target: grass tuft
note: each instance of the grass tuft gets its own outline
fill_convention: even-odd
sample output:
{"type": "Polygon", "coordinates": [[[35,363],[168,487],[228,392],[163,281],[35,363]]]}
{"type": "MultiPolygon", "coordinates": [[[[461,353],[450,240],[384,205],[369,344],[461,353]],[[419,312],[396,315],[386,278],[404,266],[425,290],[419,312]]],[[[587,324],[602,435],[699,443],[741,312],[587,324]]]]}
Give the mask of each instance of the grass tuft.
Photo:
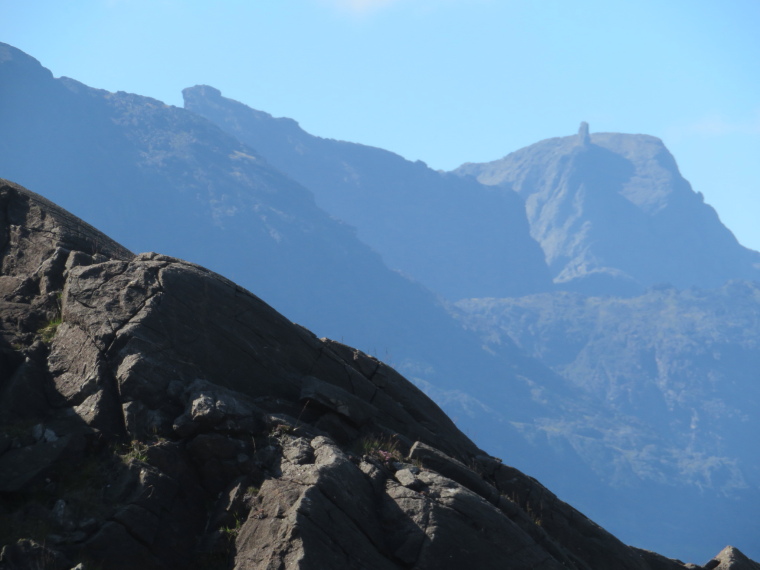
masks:
{"type": "Polygon", "coordinates": [[[62,324],[63,320],[60,315],[54,318],[41,328],[38,331],[42,341],[47,344],[51,342],[55,335],[59,326],[62,324]]]}

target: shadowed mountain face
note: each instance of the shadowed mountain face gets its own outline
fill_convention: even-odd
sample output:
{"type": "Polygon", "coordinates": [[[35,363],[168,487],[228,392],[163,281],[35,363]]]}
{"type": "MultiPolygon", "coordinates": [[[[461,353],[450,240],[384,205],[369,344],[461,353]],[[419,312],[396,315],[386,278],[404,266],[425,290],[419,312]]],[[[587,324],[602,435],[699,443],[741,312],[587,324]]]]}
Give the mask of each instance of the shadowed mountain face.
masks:
{"type": "Polygon", "coordinates": [[[145,97],[92,89],[70,79],[56,79],[34,59],[5,44],[0,49],[0,174],[36,189],[109,233],[133,250],[160,249],[169,254],[203,264],[254,289],[288,317],[325,335],[345,340],[368,351],[388,356],[416,371],[415,376],[449,389],[472,368],[483,370],[486,378],[502,367],[480,350],[480,342],[454,322],[431,293],[387,268],[378,255],[356,238],[354,230],[317,207],[310,191],[273,168],[258,153],[198,115],[145,97]]]}
{"type": "Polygon", "coordinates": [[[627,546],[531,478],[480,451],[426,396],[387,365],[343,344],[321,339],[292,323],[248,291],[202,267],[152,252],[136,256],[67,212],[19,186],[0,180],[0,307],[5,318],[0,320],[0,553],[1,570],[92,568],[124,569],[295,568],[319,570],[335,568],[453,570],[469,566],[484,569],[757,570],[757,564],[729,546],[702,568],[627,546]]]}
{"type": "MultiPolygon", "coordinates": [[[[731,455],[741,446],[708,439],[723,418],[747,440],[736,417],[708,415],[709,403],[689,400],[683,387],[750,413],[730,400],[741,395],[742,385],[720,397],[718,377],[753,381],[752,373],[734,376],[728,361],[691,353],[676,342],[658,344],[667,374],[663,385],[681,395],[674,400],[657,382],[635,375],[636,343],[626,344],[628,312],[608,307],[618,317],[594,330],[597,303],[580,295],[567,306],[568,293],[545,294],[538,306],[522,307],[531,297],[517,298],[509,310],[490,322],[471,304],[477,324],[467,321],[475,330],[463,331],[430,292],[386,268],[379,255],[356,238],[363,233],[400,239],[388,247],[424,266],[424,257],[457,259],[460,275],[440,285],[449,297],[493,291],[505,268],[490,261],[508,258],[509,273],[527,251],[526,274],[505,286],[508,291],[542,291],[550,286],[545,264],[538,264],[546,277],[536,279],[537,244],[527,236],[528,224],[511,217],[509,204],[521,198],[501,185],[483,189],[473,180],[440,174],[381,150],[310,137],[288,119],[278,120],[225,99],[208,87],[186,92],[229,132],[199,115],[132,94],[100,92],[68,79],[56,79],[33,59],[7,45],[0,48],[0,173],[35,188],[101,227],[133,250],[158,250],[209,266],[258,294],[287,315],[317,331],[383,356],[436,399],[481,446],[530,472],[632,543],[684,558],[703,560],[730,541],[752,549],[758,535],[756,493],[729,500],[720,493],[733,472],[750,485],[760,461],[752,453],[731,455]],[[365,225],[355,231],[317,206],[327,196],[365,225]],[[259,137],[268,158],[229,133],[259,137]],[[698,430],[676,430],[690,419],[692,403],[699,412],[698,430]],[[290,156],[295,163],[286,176],[271,165],[290,156]],[[524,249],[505,247],[522,226],[524,249]],[[300,177],[322,185],[316,202],[300,177]],[[697,366],[707,361],[718,376],[699,377],[697,366]],[[444,234],[447,227],[464,243],[460,252],[444,234]],[[499,230],[489,207],[511,221],[499,230]],[[506,334],[499,327],[511,330],[516,321],[525,325],[518,335],[506,334]],[[345,182],[347,164],[358,173],[353,183],[345,182]],[[423,212],[429,206],[439,219],[429,220],[423,212]],[[610,335],[608,344],[600,343],[595,334],[610,335]],[[583,383],[589,369],[596,383],[583,383]]],[[[546,234],[557,238],[553,270],[560,271],[580,254],[589,273],[576,272],[564,287],[623,292],[639,291],[640,283],[619,267],[642,257],[638,252],[600,263],[603,242],[585,239],[601,228],[614,241],[607,217],[634,215],[645,225],[668,210],[712,212],[687,188],[677,201],[662,152],[645,161],[639,137],[620,135],[619,147],[603,146],[595,133],[578,149],[544,165],[534,156],[526,179],[544,180],[549,165],[571,199],[545,201],[546,212],[558,209],[546,234]]],[[[176,260],[141,257],[137,265],[149,279],[189,268],[176,260]]],[[[177,310],[207,319],[209,299],[183,289],[188,301],[177,310]]],[[[98,237],[83,249],[100,264],[98,254],[127,263],[98,237]]],[[[751,349],[731,342],[716,351],[751,365],[751,349]]],[[[182,326],[183,343],[217,342],[217,337],[182,326]]],[[[686,346],[709,341],[702,332],[678,328],[686,346]]],[[[233,379],[253,361],[239,368],[225,357],[215,363],[233,379]]],[[[212,366],[208,353],[179,352],[177,358],[212,366]]],[[[25,331],[33,333],[46,322],[36,312],[25,331]]],[[[646,301],[631,308],[657,320],[646,301]]],[[[2,370],[15,370],[19,355],[0,362],[2,370]]],[[[8,322],[18,322],[20,307],[8,305],[8,322]]],[[[219,336],[234,347],[243,330],[219,336]]],[[[43,294],[59,286],[38,276],[43,294]]],[[[56,308],[54,294],[44,300],[46,311],[56,308]]],[[[691,314],[688,302],[674,311],[681,316],[691,314]]],[[[752,295],[735,298],[752,305],[752,295]]],[[[644,357],[644,370],[657,369],[644,357]]],[[[49,265],[67,260],[60,253],[49,265]]],[[[644,355],[656,346],[641,344],[644,355]]],[[[269,348],[248,354],[262,357],[269,348]]],[[[653,332],[640,323],[643,336],[653,332]]],[[[191,281],[205,288],[206,279],[191,281]]]]}
{"type": "Polygon", "coordinates": [[[489,189],[471,180],[432,170],[420,162],[413,163],[387,151],[358,144],[320,138],[304,132],[293,119],[277,119],[222,96],[218,90],[206,85],[184,89],[185,108],[202,115],[256,150],[273,165],[313,191],[318,204],[332,215],[356,227],[358,237],[382,255],[388,265],[403,272],[451,300],[478,296],[504,297],[548,290],[551,285],[541,250],[529,236],[523,203],[513,194],[489,189]]]}
{"type": "Polygon", "coordinates": [[[741,247],[715,213],[679,174],[675,161],[659,139],[650,136],[609,133],[589,134],[583,130],[578,136],[550,139],[522,149],[491,163],[465,164],[454,172],[475,177],[482,183],[513,190],[524,198],[532,235],[541,245],[554,280],[561,288],[593,294],[635,294],[654,284],[669,283],[678,287],[718,287],[730,279],[760,279],[760,254],[741,247]]]}
{"type": "Polygon", "coordinates": [[[554,404],[517,427],[540,449],[552,449],[552,461],[563,466],[559,472],[544,464],[533,471],[558,494],[592,510],[612,530],[669,555],[697,551],[719,535],[755,550],[760,530],[756,515],[760,505],[760,458],[755,441],[759,428],[756,414],[760,401],[758,389],[760,294],[758,283],[732,282],[717,290],[654,289],[633,298],[593,297],[564,292],[509,299],[474,299],[457,303],[466,314],[464,323],[481,333],[484,342],[494,353],[514,344],[547,365],[568,384],[582,391],[566,399],[536,386],[532,398],[554,404]],[[667,512],[679,512],[680,524],[662,517],[667,512]],[[583,475],[576,462],[591,468],[593,475],[583,475]],[[648,528],[646,539],[640,533],[639,528],[648,528]]]}
{"type": "Polygon", "coordinates": [[[494,451],[509,447],[516,462],[527,465],[534,451],[510,425],[491,426],[506,416],[525,420],[542,406],[530,400],[529,386],[517,377],[537,377],[535,382],[558,384],[554,374],[537,362],[524,358],[516,348],[507,359],[485,352],[477,335],[463,329],[431,292],[387,268],[377,254],[357,239],[353,229],[318,208],[308,190],[273,168],[253,150],[197,114],[133,94],[100,92],[69,79],[56,79],[34,59],[6,45],[0,58],[0,128],[5,135],[0,142],[0,173],[41,190],[43,194],[109,232],[132,250],[157,250],[207,266],[255,291],[289,318],[322,334],[384,357],[430,393],[453,415],[477,424],[485,417],[487,428],[474,429],[484,441],[499,442],[494,451]]]}
{"type": "Polygon", "coordinates": [[[631,496],[648,488],[650,498],[672,486],[672,491],[657,502],[662,506],[681,502],[680,513],[693,519],[693,537],[707,502],[715,503],[705,527],[715,528],[718,517],[741,528],[744,540],[751,543],[760,530],[753,514],[760,508],[760,462],[754,441],[760,427],[756,411],[760,406],[760,389],[757,382],[760,357],[760,284],[734,281],[717,290],[658,288],[636,298],[587,297],[574,293],[556,293],[512,299],[469,300],[458,305],[467,312],[468,325],[481,332],[485,341],[497,352],[502,338],[521,347],[585,393],[591,403],[581,414],[569,401],[559,404],[565,411],[523,427],[536,438],[553,440],[556,445],[580,454],[610,486],[630,489],[631,496]],[[683,499],[692,494],[692,504],[683,499]]]}

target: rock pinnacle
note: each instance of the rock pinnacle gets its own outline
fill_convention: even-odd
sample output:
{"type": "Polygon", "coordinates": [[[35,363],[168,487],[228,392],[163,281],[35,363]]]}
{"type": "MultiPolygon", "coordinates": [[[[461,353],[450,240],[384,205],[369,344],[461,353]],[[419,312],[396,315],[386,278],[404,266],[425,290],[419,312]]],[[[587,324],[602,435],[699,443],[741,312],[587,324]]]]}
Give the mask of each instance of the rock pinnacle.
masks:
{"type": "Polygon", "coordinates": [[[578,133],[579,140],[582,146],[586,146],[590,144],[589,126],[587,122],[583,121],[580,125],[578,133]]]}

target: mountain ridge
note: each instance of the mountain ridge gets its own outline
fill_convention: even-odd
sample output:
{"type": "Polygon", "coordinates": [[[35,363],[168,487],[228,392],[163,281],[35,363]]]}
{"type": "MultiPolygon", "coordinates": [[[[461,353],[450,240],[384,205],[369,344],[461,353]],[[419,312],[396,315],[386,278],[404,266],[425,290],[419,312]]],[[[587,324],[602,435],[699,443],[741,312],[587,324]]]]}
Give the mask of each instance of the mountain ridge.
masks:
{"type": "MultiPolygon", "coordinates": [[[[630,478],[631,469],[618,470],[619,450],[610,445],[626,428],[647,425],[647,417],[620,413],[535,357],[528,355],[507,335],[500,335],[498,348],[484,341],[452,322],[444,303],[419,283],[412,284],[386,267],[377,253],[358,241],[351,228],[317,207],[308,187],[298,185],[288,173],[278,172],[254,147],[226,134],[203,117],[136,95],[95,90],[70,79],[53,79],[40,71],[19,69],[12,74],[0,63],[0,125],[6,136],[0,138],[0,173],[13,176],[59,201],[77,200],[91,222],[127,237],[130,249],[157,249],[207,265],[258,293],[294,320],[318,331],[393,361],[397,368],[436,399],[479,444],[547,482],[552,489],[630,542],[680,558],[705,559],[727,542],[740,542],[745,549],[753,548],[757,525],[750,501],[728,501],[708,487],[694,494],[677,478],[657,487],[648,479],[630,478]],[[565,442],[549,429],[569,413],[601,421],[573,435],[581,436],[565,442]],[[621,470],[632,487],[612,488],[608,483],[621,470]],[[662,516],[662,511],[683,513],[679,522],[662,516]],[[42,78],[40,83],[25,81],[24,74],[42,78]],[[601,425],[603,437],[589,438],[601,425]]],[[[391,162],[436,181],[453,178],[434,176],[424,167],[383,151],[391,162]]],[[[638,452],[634,466],[659,472],[658,455],[638,452]]],[[[611,282],[631,285],[628,295],[640,293],[641,285],[626,278],[618,269],[611,282]]],[[[630,171],[632,162],[610,150],[602,156],[630,171]]],[[[573,340],[583,338],[584,330],[566,330],[557,322],[554,329],[573,340]]],[[[750,452],[737,458],[747,466],[758,465],[750,452]]],[[[477,190],[493,197],[502,190],[494,187],[477,190]]],[[[524,211],[521,225],[530,244],[524,211]]],[[[407,240],[402,248],[413,250],[416,243],[407,240]]],[[[612,169],[613,180],[621,178],[621,171],[612,169]]],[[[510,200],[521,200],[509,189],[510,200]]],[[[364,148],[347,142],[344,148],[364,148]]],[[[524,342],[530,330],[517,339],[524,342]]],[[[466,188],[478,188],[472,180],[466,188]]]]}
{"type": "Polygon", "coordinates": [[[269,162],[314,192],[318,204],[332,215],[356,227],[358,237],[382,255],[388,265],[403,272],[449,300],[477,296],[509,296],[549,289],[551,285],[540,248],[527,235],[527,223],[520,200],[514,195],[489,191],[487,187],[429,168],[422,161],[410,162],[391,152],[355,143],[325,139],[306,133],[291,119],[278,119],[222,96],[220,90],[207,86],[196,86],[183,90],[185,108],[206,117],[227,132],[260,151],[269,162]]]}
{"type": "Polygon", "coordinates": [[[5,131],[15,133],[13,139],[0,139],[0,171],[5,175],[35,188],[97,226],[110,228],[111,234],[134,250],[150,249],[151,241],[170,254],[208,266],[240,282],[255,283],[263,296],[289,317],[320,333],[347,340],[367,351],[385,352],[422,370],[438,370],[426,379],[446,384],[444,371],[467,368],[453,360],[435,365],[437,346],[448,346],[451,355],[463,352],[458,347],[470,346],[477,353],[478,341],[461,331],[432,293],[387,268],[377,254],[356,238],[354,229],[317,208],[311,192],[271,166],[255,152],[196,114],[141,96],[92,89],[72,80],[57,80],[35,60],[8,46],[3,47],[4,62],[0,67],[0,123],[5,131]],[[418,332],[424,321],[432,336],[424,337],[418,332]],[[412,314],[419,325],[405,323],[404,315],[412,314]],[[247,245],[241,250],[221,243],[247,245]]]}
{"type": "MultiPolygon", "coordinates": [[[[593,134],[584,124],[578,135],[545,140],[509,155],[515,163],[501,174],[517,177],[514,181],[483,180],[506,196],[520,195],[526,201],[533,235],[544,247],[559,293],[543,293],[545,299],[562,295],[562,289],[586,294],[636,299],[652,287],[666,287],[666,280],[677,286],[715,286],[730,278],[753,277],[756,253],[743,249],[678,172],[676,162],[659,139],[647,135],[593,134]]],[[[551,481],[552,486],[614,525],[624,519],[629,529],[658,527],[647,539],[657,550],[675,553],[691,551],[695,532],[708,541],[712,524],[702,522],[696,505],[703,505],[727,526],[741,514],[744,541],[751,540],[756,528],[751,514],[758,497],[741,486],[754,479],[756,460],[746,446],[726,445],[732,452],[715,451],[711,436],[702,442],[694,432],[694,444],[683,443],[689,429],[660,430],[656,410],[660,410],[669,422],[682,422],[681,409],[663,407],[663,397],[648,378],[637,387],[630,382],[627,391],[641,390],[638,407],[622,411],[586,389],[578,393],[574,376],[544,361],[545,353],[529,352],[529,356],[553,369],[554,377],[528,366],[514,372],[530,391],[530,413],[512,408],[489,422],[485,419],[494,410],[482,407],[469,411],[474,429],[490,434],[483,440],[503,454],[491,433],[507,423],[537,450],[546,449],[554,460],[563,462],[565,478],[555,475],[552,462],[543,463],[543,452],[530,453],[524,464],[551,481]],[[657,506],[688,513],[694,532],[685,533],[657,516],[657,506]],[[717,480],[725,480],[733,490],[726,496],[717,480]],[[677,445],[661,434],[677,434],[677,445]],[[600,485],[611,489],[603,500],[600,485]],[[650,497],[652,508],[642,504],[650,497]],[[568,482],[587,481],[587,486],[568,482]]],[[[219,91],[208,87],[185,89],[186,107],[198,111],[255,147],[283,146],[278,165],[291,175],[309,177],[301,171],[312,167],[294,157],[293,147],[308,155],[311,138],[290,122],[284,135],[273,118],[222,97],[219,91]]],[[[513,363],[524,358],[514,348],[515,340],[530,340],[527,332],[515,336],[500,334],[499,329],[479,329],[487,349],[513,363]]],[[[498,393],[508,399],[515,383],[499,385],[480,380],[493,394],[478,395],[481,402],[498,403],[498,393]]],[[[557,327],[557,346],[572,346],[586,331],[557,327]]],[[[687,359],[693,385],[711,380],[694,369],[697,360],[687,359]]],[[[345,185],[334,191],[339,200],[360,202],[345,185]]],[[[606,366],[615,374],[614,356],[601,352],[606,366]]],[[[560,325],[567,316],[560,311],[556,317],[560,325]]],[[[333,141],[335,145],[354,149],[350,144],[333,141]]],[[[739,436],[748,432],[733,424],[739,436]]],[[[344,209],[330,210],[339,217],[344,209]]],[[[361,218],[353,218],[361,231],[361,218]]],[[[463,208],[460,216],[473,214],[463,208]]]]}
{"type": "Polygon", "coordinates": [[[647,135],[629,135],[617,133],[590,133],[587,144],[582,144],[580,136],[559,137],[538,142],[490,163],[466,164],[454,171],[463,176],[473,176],[483,183],[515,191],[525,200],[532,234],[543,247],[556,284],[562,288],[594,294],[617,290],[622,295],[638,294],[655,284],[670,283],[680,288],[695,286],[706,288],[719,287],[729,279],[760,279],[760,254],[741,246],[715,213],[679,174],[675,160],[660,139],[647,135]]]}

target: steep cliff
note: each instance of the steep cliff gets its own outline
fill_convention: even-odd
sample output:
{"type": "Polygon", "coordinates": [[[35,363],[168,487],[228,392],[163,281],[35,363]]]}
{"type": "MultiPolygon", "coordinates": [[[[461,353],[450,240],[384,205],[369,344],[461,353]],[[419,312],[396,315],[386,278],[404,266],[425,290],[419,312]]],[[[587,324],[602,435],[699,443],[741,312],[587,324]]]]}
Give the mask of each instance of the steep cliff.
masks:
{"type": "MultiPolygon", "coordinates": [[[[675,569],[695,567],[625,546],[535,481],[476,448],[428,398],[386,365],[354,349],[316,336],[289,321],[248,291],[199,266],[154,253],[136,255],[39,196],[4,180],[0,185],[1,296],[0,345],[0,568],[204,568],[463,568],[585,568],[675,569]]],[[[754,568],[737,550],[729,550],[706,568],[754,568]]]]}
{"type": "Polygon", "coordinates": [[[470,180],[430,169],[422,162],[412,162],[388,151],[359,144],[320,138],[303,131],[293,119],[279,119],[222,96],[218,90],[208,86],[197,86],[183,90],[185,108],[205,117],[259,152],[273,165],[313,191],[318,204],[332,215],[356,227],[358,237],[382,255],[388,265],[412,277],[450,300],[467,297],[519,295],[551,289],[551,282],[542,251],[530,236],[522,201],[512,193],[499,192],[470,180]]]}
{"type": "Polygon", "coordinates": [[[65,78],[55,78],[39,62],[13,47],[0,43],[0,175],[36,190],[94,225],[106,229],[113,238],[133,250],[154,249],[201,264],[255,290],[286,317],[324,335],[343,340],[366,351],[393,358],[395,362],[417,372],[415,376],[443,390],[456,389],[455,380],[474,368],[491,381],[505,366],[481,350],[479,340],[456,324],[433,293],[387,267],[378,254],[357,238],[355,230],[318,207],[310,191],[270,165],[260,154],[198,115],[139,95],[101,91],[65,78]]]}
{"type": "Polygon", "coordinates": [[[677,287],[718,287],[730,279],[760,279],[760,254],[742,247],[719,219],[716,213],[679,173],[675,160],[660,140],[652,136],[611,133],[589,133],[585,122],[577,136],[548,139],[514,152],[495,162],[463,165],[455,171],[462,176],[474,176],[482,183],[517,192],[525,201],[531,233],[543,248],[553,279],[561,288],[590,294],[625,295],[639,293],[652,284],[669,283],[677,287]]]}

